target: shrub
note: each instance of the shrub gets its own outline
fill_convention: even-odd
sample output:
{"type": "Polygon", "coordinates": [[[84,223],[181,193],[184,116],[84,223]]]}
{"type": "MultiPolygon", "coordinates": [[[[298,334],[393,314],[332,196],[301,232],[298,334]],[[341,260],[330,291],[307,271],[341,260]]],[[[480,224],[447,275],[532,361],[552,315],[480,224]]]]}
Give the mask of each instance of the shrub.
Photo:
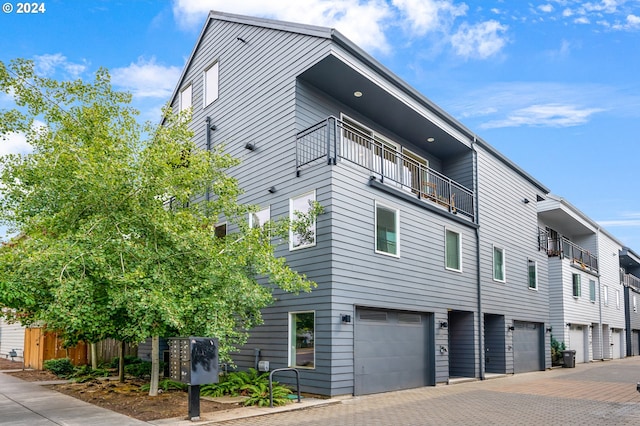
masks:
{"type": "MultiPolygon", "coordinates": [[[[252,368],[247,371],[241,371],[229,373],[220,377],[219,383],[213,384],[202,385],[200,390],[201,395],[217,397],[226,395],[231,396],[237,396],[241,395],[249,397],[244,404],[249,405],[266,406],[270,405],[269,386],[268,373],[261,373],[252,368]]],[[[274,405],[284,405],[288,400],[287,396],[291,393],[290,389],[282,385],[277,382],[273,382],[273,399],[274,405]]]]}
{"type": "MultiPolygon", "coordinates": [[[[268,383],[260,382],[254,384],[247,384],[242,388],[247,391],[249,398],[244,403],[245,406],[252,405],[256,405],[261,407],[270,405],[271,400],[270,396],[268,383]]],[[[288,395],[292,393],[290,389],[273,381],[272,386],[273,405],[276,406],[285,405],[289,400],[288,395]]]]}
{"type": "MultiPolygon", "coordinates": [[[[141,359],[135,356],[131,355],[125,355],[124,358],[124,362],[125,366],[128,365],[143,362],[141,359]]],[[[110,368],[118,368],[119,366],[119,357],[114,357],[111,361],[109,365],[110,368]]]]}
{"type": "MultiPolygon", "coordinates": [[[[158,389],[161,389],[165,391],[173,390],[177,390],[184,391],[187,389],[187,384],[186,384],[169,379],[162,379],[158,385],[158,389]]],[[[150,384],[146,384],[142,386],[141,385],[140,390],[143,391],[149,391],[150,387],[150,384]]]]}
{"type": "MultiPolygon", "coordinates": [[[[125,365],[125,373],[135,377],[142,378],[146,377],[151,375],[152,362],[148,361],[144,361],[140,360],[141,361],[136,363],[125,365]]],[[[161,371],[163,366],[160,366],[161,371]]]]}
{"type": "Polygon", "coordinates": [[[103,368],[93,369],[88,365],[81,366],[75,367],[73,373],[68,376],[68,377],[72,378],[74,382],[83,383],[92,380],[98,377],[108,377],[110,373],[109,369],[103,368]]]}
{"type": "Polygon", "coordinates": [[[551,335],[551,351],[552,365],[560,365],[562,358],[562,353],[566,348],[565,342],[560,342],[555,339],[553,335],[551,335]]]}
{"type": "Polygon", "coordinates": [[[44,361],[44,369],[52,372],[57,376],[65,378],[74,372],[74,367],[69,358],[63,358],[59,359],[53,359],[44,361]]]}

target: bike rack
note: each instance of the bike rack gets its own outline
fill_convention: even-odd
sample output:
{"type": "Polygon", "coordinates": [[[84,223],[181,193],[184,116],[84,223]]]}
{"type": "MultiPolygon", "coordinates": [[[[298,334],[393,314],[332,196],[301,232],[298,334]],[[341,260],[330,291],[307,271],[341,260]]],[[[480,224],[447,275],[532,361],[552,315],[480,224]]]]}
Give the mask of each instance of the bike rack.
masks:
{"type": "Polygon", "coordinates": [[[300,385],[299,372],[296,368],[279,368],[274,370],[270,372],[269,377],[269,383],[270,403],[270,407],[273,408],[273,394],[272,390],[273,384],[272,378],[274,373],[278,372],[287,371],[293,371],[296,373],[296,377],[297,395],[298,403],[301,403],[300,389],[300,385]]]}

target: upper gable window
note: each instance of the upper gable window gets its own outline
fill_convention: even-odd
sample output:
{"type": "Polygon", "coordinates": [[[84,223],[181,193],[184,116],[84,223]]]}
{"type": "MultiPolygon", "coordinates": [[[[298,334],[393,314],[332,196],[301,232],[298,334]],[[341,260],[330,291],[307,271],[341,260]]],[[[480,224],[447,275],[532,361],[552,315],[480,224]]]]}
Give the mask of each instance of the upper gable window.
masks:
{"type": "Polygon", "coordinates": [[[181,112],[186,110],[192,107],[192,86],[190,83],[188,86],[183,89],[180,93],[179,105],[179,109],[181,112]]]}
{"type": "Polygon", "coordinates": [[[217,62],[211,66],[204,71],[204,79],[203,83],[204,87],[204,107],[206,107],[216,100],[218,98],[219,76],[219,63],[217,62]]]}

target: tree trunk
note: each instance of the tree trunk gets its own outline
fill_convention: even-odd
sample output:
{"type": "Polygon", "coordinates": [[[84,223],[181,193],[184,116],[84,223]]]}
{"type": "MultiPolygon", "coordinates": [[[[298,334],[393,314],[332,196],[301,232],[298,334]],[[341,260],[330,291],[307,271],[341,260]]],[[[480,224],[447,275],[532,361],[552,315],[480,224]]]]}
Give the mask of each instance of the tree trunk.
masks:
{"type": "Polygon", "coordinates": [[[152,337],[152,358],[151,379],[150,383],[149,396],[157,396],[158,392],[159,378],[159,336],[156,335],[152,337]]]}
{"type": "Polygon", "coordinates": [[[124,384],[124,368],[125,362],[124,364],[125,350],[125,342],[121,340],[120,345],[119,363],[118,374],[119,382],[124,384]]]}
{"type": "Polygon", "coordinates": [[[90,344],[91,351],[91,366],[94,371],[98,368],[97,351],[97,346],[95,342],[90,344]]]}

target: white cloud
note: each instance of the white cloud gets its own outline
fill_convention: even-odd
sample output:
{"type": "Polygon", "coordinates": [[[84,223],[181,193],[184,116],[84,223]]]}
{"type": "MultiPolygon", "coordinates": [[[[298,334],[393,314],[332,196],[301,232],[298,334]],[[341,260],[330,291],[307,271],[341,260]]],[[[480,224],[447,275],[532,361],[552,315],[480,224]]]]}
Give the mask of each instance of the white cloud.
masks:
{"type": "Polygon", "coordinates": [[[640,28],[640,17],[632,14],[631,14],[626,17],[625,23],[621,24],[616,24],[612,26],[613,29],[620,30],[639,30],[640,28]]]}
{"type": "Polygon", "coordinates": [[[586,17],[582,16],[583,17],[575,18],[573,22],[577,24],[590,24],[590,20],[586,17]]]}
{"type": "Polygon", "coordinates": [[[553,5],[549,4],[546,4],[538,6],[538,10],[539,10],[546,13],[550,13],[554,11],[554,9],[553,5]]]}
{"type": "Polygon", "coordinates": [[[87,67],[86,63],[84,64],[70,62],[62,53],[57,53],[55,54],[47,54],[34,56],[35,71],[39,75],[46,77],[52,76],[54,74],[59,70],[61,70],[68,76],[72,78],[77,78],[86,71],[87,67]]]}
{"type": "MultiPolygon", "coordinates": [[[[220,0],[173,0],[174,16],[183,28],[201,28],[210,10],[221,10],[232,13],[335,28],[366,51],[388,53],[392,51],[386,32],[400,27],[408,37],[421,37],[432,32],[440,35],[441,40],[448,41],[456,20],[466,15],[468,7],[465,3],[452,0],[372,0],[368,1],[356,0],[247,0],[232,2],[220,0]]],[[[462,43],[472,41],[470,50],[460,48],[454,51],[466,57],[475,57],[483,59],[493,55],[505,45],[505,39],[498,34],[506,29],[493,20],[473,25],[463,23],[465,34],[458,33],[453,36],[462,43]]]]}
{"type": "Polygon", "coordinates": [[[592,115],[603,110],[596,108],[583,108],[574,105],[552,104],[538,104],[512,111],[505,119],[486,122],[481,127],[485,129],[511,127],[531,126],[540,127],[570,127],[585,124],[592,115]]]}
{"type": "Polygon", "coordinates": [[[111,69],[112,83],[116,86],[131,91],[135,97],[144,98],[162,98],[166,100],[171,94],[178,79],[181,73],[181,68],[174,66],[165,66],[157,64],[153,58],[147,61],[140,57],[137,63],[132,63],[128,67],[111,69]]]}
{"type": "Polygon", "coordinates": [[[27,143],[26,136],[22,133],[10,133],[5,136],[7,138],[5,139],[0,138],[0,156],[11,154],[25,154],[31,151],[31,146],[27,143]]]}
{"type": "Polygon", "coordinates": [[[474,25],[462,24],[457,31],[451,38],[452,45],[456,53],[461,56],[468,58],[474,58],[485,59],[495,55],[500,52],[507,42],[507,38],[503,34],[509,28],[494,20],[491,20],[474,25]]]}
{"type": "Polygon", "coordinates": [[[385,26],[392,22],[393,13],[388,4],[382,0],[363,2],[356,0],[312,0],[308,1],[292,0],[247,0],[231,2],[223,0],[174,0],[173,11],[181,26],[185,28],[201,28],[209,11],[216,10],[252,16],[258,16],[281,20],[336,28],[347,37],[363,48],[385,52],[389,51],[390,47],[384,32],[385,26]]]}
{"type": "Polygon", "coordinates": [[[392,0],[392,4],[399,9],[404,19],[408,21],[410,25],[410,34],[420,36],[433,31],[447,29],[456,18],[465,15],[468,9],[467,5],[463,3],[457,5],[449,0],[392,0]]]}

